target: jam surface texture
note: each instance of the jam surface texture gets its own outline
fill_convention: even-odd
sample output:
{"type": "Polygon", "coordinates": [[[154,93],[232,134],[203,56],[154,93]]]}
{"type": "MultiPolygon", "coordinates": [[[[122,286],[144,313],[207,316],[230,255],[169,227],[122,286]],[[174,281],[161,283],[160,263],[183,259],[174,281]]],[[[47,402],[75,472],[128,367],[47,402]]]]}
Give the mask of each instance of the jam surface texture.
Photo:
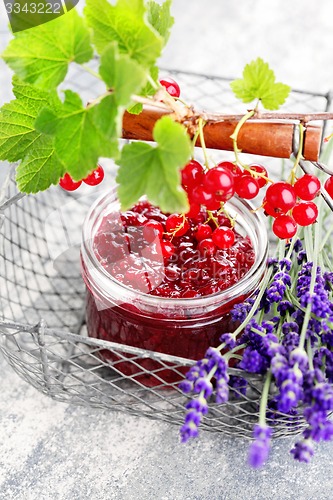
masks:
{"type": "Polygon", "coordinates": [[[203,209],[193,218],[186,218],[180,215],[168,216],[147,202],[143,201],[134,206],[131,210],[121,214],[115,212],[103,217],[94,240],[94,250],[99,262],[110,275],[125,286],[148,294],[166,298],[194,298],[214,294],[224,290],[235,284],[247,273],[254,263],[255,256],[250,239],[231,228],[232,222],[224,213],[212,212],[208,213],[203,209]],[[219,248],[218,244],[222,245],[230,233],[234,243],[228,248],[219,248]]]}

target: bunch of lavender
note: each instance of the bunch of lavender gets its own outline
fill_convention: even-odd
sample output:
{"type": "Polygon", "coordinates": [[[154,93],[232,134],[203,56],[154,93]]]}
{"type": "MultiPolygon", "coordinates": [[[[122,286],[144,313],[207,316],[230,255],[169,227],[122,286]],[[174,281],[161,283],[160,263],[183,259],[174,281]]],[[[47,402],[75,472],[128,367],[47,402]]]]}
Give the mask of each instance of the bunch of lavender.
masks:
{"type": "MultiPolygon", "coordinates": [[[[220,347],[208,349],[204,358],[196,363],[190,370],[181,385],[182,391],[193,396],[186,406],[187,411],[184,424],[181,429],[182,442],[198,435],[198,427],[203,417],[208,411],[208,401],[215,397],[216,403],[226,403],[229,397],[229,387],[241,387],[242,392],[246,391],[245,379],[234,377],[230,381],[228,373],[229,360],[233,357],[237,359],[236,367],[248,373],[262,374],[263,382],[258,421],[253,430],[254,440],[249,449],[249,462],[254,467],[261,467],[268,457],[271,439],[274,432],[274,416],[279,412],[292,416],[301,411],[308,425],[299,441],[291,451],[294,458],[307,463],[314,453],[314,442],[333,438],[333,423],[328,419],[333,407],[333,269],[331,249],[328,243],[333,227],[325,228],[322,214],[316,226],[306,227],[288,244],[280,242],[278,249],[278,257],[269,261],[267,272],[259,292],[241,304],[235,306],[232,312],[233,320],[242,322],[234,333],[222,334],[220,347]],[[271,426],[267,424],[268,418],[271,426]]],[[[326,213],[321,206],[321,214],[326,213]]]]}

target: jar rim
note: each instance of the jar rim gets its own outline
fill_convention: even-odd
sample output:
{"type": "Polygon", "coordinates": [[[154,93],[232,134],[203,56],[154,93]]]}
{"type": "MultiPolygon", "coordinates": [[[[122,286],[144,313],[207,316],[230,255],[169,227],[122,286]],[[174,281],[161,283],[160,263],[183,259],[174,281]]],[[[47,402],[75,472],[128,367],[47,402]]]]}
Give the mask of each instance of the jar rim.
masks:
{"type": "MultiPolygon", "coordinates": [[[[241,199],[235,195],[226,205],[230,211],[235,211],[238,215],[243,209],[248,219],[246,223],[247,229],[246,234],[250,237],[255,253],[255,262],[239,281],[227,288],[213,294],[192,298],[171,298],[156,296],[131,288],[118,281],[106,271],[99,261],[93,249],[93,230],[102,219],[105,214],[105,209],[113,203],[117,203],[116,187],[100,195],[91,206],[84,220],[82,232],[81,257],[82,272],[85,282],[98,293],[99,297],[109,301],[115,296],[122,298],[121,302],[136,301],[152,306],[173,307],[180,305],[192,308],[210,306],[217,300],[219,304],[229,302],[242,295],[247,295],[252,292],[266,271],[268,254],[268,236],[265,223],[262,215],[255,211],[252,203],[247,200],[241,199]]],[[[239,224],[239,219],[235,224],[239,224]]]]}

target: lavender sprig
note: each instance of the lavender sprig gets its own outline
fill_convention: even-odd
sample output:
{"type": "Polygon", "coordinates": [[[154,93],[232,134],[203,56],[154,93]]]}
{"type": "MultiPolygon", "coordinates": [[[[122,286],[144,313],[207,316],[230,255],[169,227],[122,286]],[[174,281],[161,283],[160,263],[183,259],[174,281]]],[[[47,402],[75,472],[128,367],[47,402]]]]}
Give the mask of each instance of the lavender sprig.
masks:
{"type": "Polygon", "coordinates": [[[278,252],[279,258],[271,260],[265,279],[256,295],[235,306],[232,315],[233,319],[242,322],[235,332],[221,335],[222,345],[212,351],[208,350],[205,358],[192,367],[182,387],[195,396],[187,405],[188,415],[182,428],[183,440],[198,434],[198,426],[208,410],[209,400],[213,398],[212,381],[215,380],[216,394],[215,401],[222,403],[228,401],[229,387],[242,388],[238,393],[238,397],[247,390],[243,377],[228,377],[228,355],[239,351],[236,367],[248,373],[261,374],[264,380],[260,402],[260,418],[253,431],[254,440],[249,451],[249,463],[254,467],[261,467],[268,458],[271,440],[274,430],[274,422],[278,422],[277,414],[290,415],[290,426],[295,420],[295,415],[302,413],[308,425],[300,441],[296,443],[290,453],[296,460],[308,462],[314,454],[314,442],[333,439],[333,422],[328,418],[333,410],[333,267],[326,253],[319,254],[322,226],[320,221],[312,228],[305,228],[301,239],[294,238],[289,245],[280,244],[278,252]],[[205,382],[194,382],[193,376],[205,378],[205,382]],[[274,387],[273,396],[269,396],[269,387],[274,387]],[[218,352],[218,358],[213,359],[212,352],[218,352]],[[230,349],[225,355],[221,354],[222,349],[230,349]],[[221,365],[221,371],[217,372],[218,361],[221,365]],[[221,358],[224,359],[223,369],[221,358]]]}

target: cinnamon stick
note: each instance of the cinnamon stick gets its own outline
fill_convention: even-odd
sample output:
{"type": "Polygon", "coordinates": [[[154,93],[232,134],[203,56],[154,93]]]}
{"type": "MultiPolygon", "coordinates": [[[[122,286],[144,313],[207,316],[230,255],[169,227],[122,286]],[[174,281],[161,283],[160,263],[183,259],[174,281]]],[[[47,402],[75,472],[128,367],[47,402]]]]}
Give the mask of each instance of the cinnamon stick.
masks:
{"type": "MultiPolygon", "coordinates": [[[[293,151],[293,140],[295,124],[290,121],[258,120],[250,120],[242,126],[238,136],[238,146],[244,153],[283,158],[289,158],[293,151]]],[[[125,112],[123,120],[123,138],[149,141],[153,141],[152,131],[156,121],[164,115],[172,113],[170,111],[150,106],[145,106],[141,114],[135,115],[125,112]]],[[[224,120],[217,122],[208,122],[204,128],[204,137],[207,148],[231,151],[233,147],[231,136],[237,124],[237,121],[224,120]]],[[[307,124],[304,140],[303,155],[306,160],[313,161],[318,161],[319,157],[322,133],[322,129],[320,126],[307,124]]],[[[195,145],[200,146],[199,139],[195,145]]]]}

